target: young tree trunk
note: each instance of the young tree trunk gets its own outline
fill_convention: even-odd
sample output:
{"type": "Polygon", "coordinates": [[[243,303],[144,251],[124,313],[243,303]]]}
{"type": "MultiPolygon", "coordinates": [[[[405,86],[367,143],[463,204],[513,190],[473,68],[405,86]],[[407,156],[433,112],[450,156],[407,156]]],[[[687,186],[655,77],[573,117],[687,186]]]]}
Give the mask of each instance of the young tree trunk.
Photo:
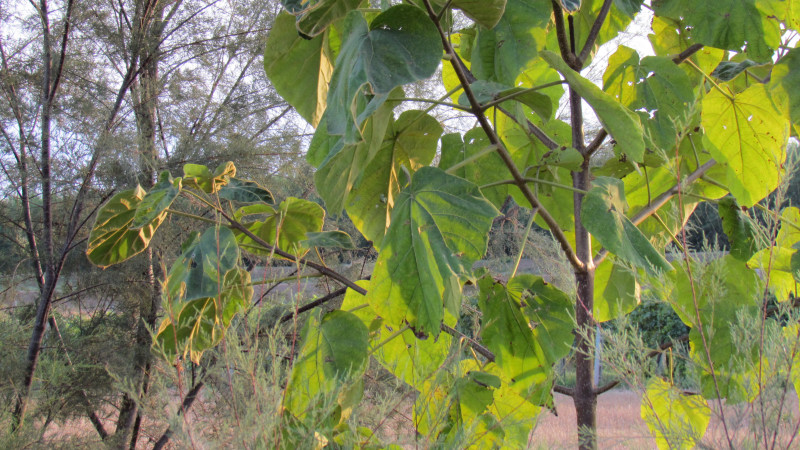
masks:
{"type": "MultiPolygon", "coordinates": [[[[158,68],[160,47],[164,26],[164,4],[156,6],[143,20],[141,31],[144,40],[140,75],[137,83],[131,86],[131,91],[134,102],[134,113],[137,127],[140,171],[138,182],[147,189],[152,188],[155,182],[159,156],[156,147],[156,109],[159,90],[158,68]]],[[[131,449],[135,448],[141,421],[138,405],[149,388],[151,359],[150,348],[152,344],[150,331],[155,325],[160,297],[160,287],[157,280],[158,264],[151,245],[146,251],[147,265],[145,276],[150,289],[150,295],[142,300],[139,306],[139,317],[134,347],[134,385],[137,389],[136,397],[124,394],[114,441],[123,449],[127,442],[131,449]]],[[[147,9],[144,4],[140,8],[147,9]]]]}

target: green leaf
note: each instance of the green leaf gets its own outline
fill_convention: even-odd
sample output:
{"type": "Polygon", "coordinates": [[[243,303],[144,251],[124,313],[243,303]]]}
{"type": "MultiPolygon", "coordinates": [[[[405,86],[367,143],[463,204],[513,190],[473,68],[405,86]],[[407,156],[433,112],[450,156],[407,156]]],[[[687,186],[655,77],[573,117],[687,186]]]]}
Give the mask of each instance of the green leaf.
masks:
{"type": "Polygon", "coordinates": [[[191,300],[201,298],[217,297],[223,288],[220,284],[226,273],[235,267],[239,260],[239,249],[233,232],[228,227],[211,227],[206,230],[187,247],[171,267],[168,273],[165,288],[165,294],[174,299],[191,300]]]}
{"type": "Polygon", "coordinates": [[[737,324],[741,314],[754,318],[758,313],[758,306],[752,299],[760,298],[763,293],[763,285],[757,273],[744,262],[736,259],[731,255],[726,255],[721,258],[705,263],[693,263],[691,280],[681,262],[674,263],[679,269],[672,274],[676,279],[675,288],[669,299],[671,306],[685,324],[692,328],[689,336],[691,349],[690,355],[693,359],[700,374],[702,395],[706,398],[716,398],[718,386],[720,396],[732,403],[752,400],[754,392],[746,387],[747,383],[743,378],[757,357],[757,342],[740,342],[735,339],[733,324],[737,324]],[[716,378],[715,384],[709,365],[708,354],[710,354],[716,378]],[[703,323],[698,325],[698,315],[703,323]]]}
{"type": "Polygon", "coordinates": [[[471,57],[473,73],[478,79],[497,82],[510,86],[517,86],[516,79],[535,58],[539,49],[544,47],[546,36],[546,28],[551,15],[551,6],[546,2],[535,0],[508,0],[502,17],[492,29],[479,29],[475,45],[471,57]]]}
{"type": "Polygon", "coordinates": [[[310,7],[303,10],[303,14],[297,19],[297,29],[301,35],[307,39],[310,39],[322,33],[330,25],[334,22],[343,17],[352,10],[358,7],[362,0],[319,0],[311,5],[310,7]]]}
{"type": "Polygon", "coordinates": [[[325,397],[339,394],[338,389],[348,386],[360,379],[365,371],[368,360],[367,346],[368,342],[367,328],[357,316],[344,311],[334,310],[324,315],[321,321],[313,314],[303,329],[302,346],[292,368],[284,399],[284,406],[297,417],[301,419],[313,413],[316,408],[325,401],[325,397]]]}
{"type": "Polygon", "coordinates": [[[507,285],[508,295],[516,301],[521,301],[524,314],[530,323],[536,324],[533,330],[534,337],[543,350],[547,358],[545,363],[552,366],[569,353],[574,339],[575,324],[573,318],[575,305],[572,299],[566,294],[540,277],[532,275],[521,275],[510,279],[507,285]]]}
{"type": "Polygon", "coordinates": [[[337,231],[309,232],[306,233],[306,240],[300,242],[301,245],[307,248],[315,247],[334,248],[340,248],[350,250],[356,249],[357,248],[350,236],[346,232],[335,230],[337,231]]]}
{"type": "Polygon", "coordinates": [[[219,165],[212,174],[209,168],[203,165],[193,164],[188,164],[184,165],[184,170],[183,185],[201,190],[207,193],[214,193],[219,191],[223,186],[229,182],[230,178],[235,176],[236,172],[236,168],[232,162],[228,162],[219,165]]]}
{"type": "Polygon", "coordinates": [[[94,264],[102,268],[124,261],[140,253],[146,249],[156,230],[166,217],[166,212],[162,211],[149,222],[136,229],[130,229],[138,208],[146,194],[142,187],[137,188],[118,193],[99,209],[89,237],[88,247],[86,253],[89,260],[94,264]]]}
{"type": "Polygon", "coordinates": [[[620,45],[615,54],[610,58],[608,67],[604,75],[604,90],[632,110],[642,110],[653,117],[644,123],[654,144],[664,150],[674,149],[677,135],[687,126],[691,119],[688,114],[694,101],[694,95],[690,79],[670,58],[656,56],[646,57],[640,61],[635,50],[620,45]]]}
{"type": "MultiPolygon", "coordinates": [[[[439,65],[442,53],[438,32],[426,13],[414,6],[403,4],[394,6],[377,16],[368,27],[365,19],[357,12],[352,12],[346,16],[344,23],[344,38],[331,80],[328,98],[327,129],[331,134],[345,135],[345,130],[352,124],[360,125],[369,113],[377,107],[395,87],[430,77],[439,65]],[[367,108],[367,112],[357,112],[353,102],[365,83],[370,83],[372,93],[377,94],[372,106],[367,108]]],[[[346,143],[352,142],[349,138],[346,143]]]]}
{"type": "Polygon", "coordinates": [[[365,237],[373,242],[376,248],[380,248],[383,237],[390,223],[390,216],[399,192],[407,182],[404,169],[411,173],[431,163],[436,153],[437,142],[442,132],[442,127],[436,119],[422,111],[404,111],[396,122],[390,125],[385,138],[373,158],[365,168],[363,177],[356,188],[352,190],[348,199],[347,212],[354,224],[365,237]]]}
{"type": "Polygon", "coordinates": [[[522,311],[521,298],[501,284],[495,282],[489,276],[479,279],[480,294],[479,303],[482,314],[481,323],[481,336],[483,343],[495,354],[495,362],[502,372],[510,381],[511,388],[518,394],[536,404],[539,397],[546,397],[549,392],[550,363],[548,353],[537,339],[522,311]]]}
{"type": "Polygon", "coordinates": [[[497,25],[504,13],[506,5],[506,0],[452,0],[452,6],[462,10],[467,16],[486,29],[490,29],[497,25]]]}
{"type": "MultiPolygon", "coordinates": [[[[449,134],[442,137],[441,156],[439,164],[440,169],[448,170],[457,164],[464,164],[450,172],[479,186],[503,180],[509,177],[505,164],[496,151],[492,150],[488,154],[478,157],[481,152],[485,152],[490,143],[482,128],[474,128],[466,133],[463,138],[458,134],[449,134]]],[[[482,189],[483,195],[497,207],[501,207],[509,192],[508,185],[499,185],[494,187],[482,189]]]]}
{"type": "Polygon", "coordinates": [[[179,355],[186,357],[187,353],[193,362],[199,363],[204,351],[216,346],[222,339],[234,316],[246,308],[254,295],[249,272],[241,268],[236,268],[227,272],[224,277],[221,292],[215,297],[199,298],[185,302],[177,302],[175,307],[171,307],[159,328],[154,345],[161,350],[172,360],[179,355]]]}
{"type": "Polygon", "coordinates": [[[235,178],[230,178],[229,182],[219,190],[219,198],[241,203],[273,203],[274,199],[270,191],[262,187],[257,183],[250,181],[242,180],[235,178]]]}
{"type": "MultiPolygon", "coordinates": [[[[615,0],[597,36],[593,50],[591,54],[600,46],[618,36],[620,32],[624,31],[632,21],[633,16],[628,14],[631,10],[630,3],[636,3],[636,0],[615,0]]],[[[600,12],[605,1],[603,0],[582,0],[580,8],[573,16],[574,20],[574,37],[576,44],[576,50],[580,51],[587,39],[594,23],[600,12]]],[[[638,11],[639,7],[633,7],[638,11]]],[[[589,61],[585,61],[585,67],[589,61]]]]}
{"type": "Polygon", "coordinates": [[[602,125],[617,142],[622,151],[636,162],[642,161],[644,156],[644,143],[641,124],[638,117],[618,102],[611,96],[601,90],[590,81],[568,67],[561,57],[549,51],[544,51],[540,54],[546,62],[561,73],[572,88],[591,105],[602,125]]]}
{"type": "Polygon", "coordinates": [[[637,227],[625,216],[626,205],[622,180],[605,177],[600,177],[593,181],[593,187],[585,197],[581,209],[581,221],[585,228],[609,251],[628,263],[644,269],[651,274],[655,274],[660,271],[669,271],[673,268],[650,243],[637,227]]]}
{"type": "Polygon", "coordinates": [[[796,127],[800,124],[800,87],[800,49],[792,49],[780,59],[778,63],[774,66],[768,86],[774,100],[778,103],[785,104],[788,109],[792,124],[796,127]]]}
{"type": "Polygon", "coordinates": [[[570,12],[574,12],[578,10],[581,6],[581,0],[559,0],[563,8],[570,12]]]}
{"type": "Polygon", "coordinates": [[[702,106],[702,124],[705,131],[704,142],[712,155],[718,162],[726,163],[728,168],[727,185],[731,192],[742,205],[750,207],[777,188],[783,173],[782,165],[785,158],[785,143],[788,137],[788,120],[773,107],[764,85],[757,84],[740,93],[724,94],[715,88],[704,98],[702,106]]]}
{"type": "Polygon", "coordinates": [[[132,222],[129,228],[133,230],[141,228],[151,223],[160,217],[159,222],[165,218],[166,211],[180,192],[182,186],[181,179],[173,180],[169,172],[165,171],[160,174],[159,181],[144,197],[136,208],[136,213],[132,222]]]}
{"type": "Polygon", "coordinates": [[[686,395],[659,377],[653,377],[648,381],[646,392],[642,399],[641,410],[641,416],[655,438],[658,449],[689,448],[699,444],[710,422],[712,412],[706,401],[697,395],[686,395]]]}
{"type": "Polygon", "coordinates": [[[322,35],[310,40],[305,39],[298,34],[295,25],[295,17],[286,13],[282,13],[277,16],[268,35],[263,58],[265,71],[275,89],[281,97],[291,104],[300,115],[313,126],[318,126],[325,108],[328,86],[333,69],[332,58],[327,43],[327,35],[322,35]]]}
{"type": "MultiPolygon", "coordinates": [[[[432,334],[438,337],[440,325],[444,317],[444,305],[457,304],[454,300],[460,293],[461,286],[458,279],[471,267],[472,262],[482,257],[486,250],[489,229],[498,212],[481,194],[474,184],[431,167],[423,167],[413,174],[411,184],[399,194],[393,210],[390,224],[374,269],[368,300],[377,313],[397,329],[407,322],[420,335],[432,334]]],[[[458,311],[450,311],[456,316],[458,311]]]]}
{"type": "Polygon", "coordinates": [[[721,217],[723,230],[726,235],[731,246],[730,250],[730,254],[736,258],[743,261],[749,260],[758,249],[757,240],[757,229],[751,218],[746,214],[742,210],[734,198],[730,197],[725,197],[719,201],[718,206],[719,215],[721,217]]]}
{"type": "MultiPolygon", "coordinates": [[[[255,235],[271,245],[277,245],[279,249],[300,256],[309,250],[301,243],[306,240],[306,233],[322,231],[325,212],[322,207],[311,201],[290,197],[279,204],[277,209],[265,204],[255,204],[242,207],[235,213],[235,218],[240,221],[255,235]],[[258,221],[243,221],[249,216],[261,216],[258,221]]],[[[238,242],[252,252],[266,254],[272,254],[269,250],[263,248],[249,237],[238,231],[235,231],[238,242]]]]}
{"type": "Polygon", "coordinates": [[[750,59],[746,59],[740,62],[734,61],[723,61],[714,70],[711,75],[723,81],[730,81],[749,68],[758,64],[750,59]]]}
{"type": "Polygon", "coordinates": [[[763,13],[757,5],[758,0],[719,0],[712,2],[704,2],[688,0],[672,0],[659,3],[677,3],[688,25],[692,27],[692,36],[695,41],[711,47],[741,52],[743,47],[750,58],[758,62],[765,62],[772,58],[773,50],[777,48],[780,42],[780,30],[777,22],[772,20],[763,13]]]}
{"type": "Polygon", "coordinates": [[[636,275],[629,269],[614,263],[613,258],[608,258],[596,268],[595,279],[594,319],[599,322],[605,322],[625,315],[633,311],[640,302],[641,288],[636,275]]]}

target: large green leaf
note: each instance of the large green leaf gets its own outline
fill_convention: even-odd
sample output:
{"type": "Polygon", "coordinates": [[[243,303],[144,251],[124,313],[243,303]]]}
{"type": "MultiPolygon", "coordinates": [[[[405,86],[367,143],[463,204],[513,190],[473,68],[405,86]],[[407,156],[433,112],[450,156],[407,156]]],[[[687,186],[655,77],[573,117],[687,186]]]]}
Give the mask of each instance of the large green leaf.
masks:
{"type": "Polygon", "coordinates": [[[357,248],[352,239],[346,232],[335,230],[333,231],[311,232],[306,232],[306,240],[300,242],[300,244],[307,248],[315,247],[328,248],[340,248],[348,250],[352,250],[357,248]]]}
{"type": "Polygon", "coordinates": [[[476,42],[471,54],[472,70],[478,79],[498,82],[510,86],[517,86],[516,79],[535,58],[539,49],[544,47],[547,26],[551,13],[551,5],[547,2],[535,0],[508,0],[502,17],[492,29],[479,29],[476,42]]]}
{"type": "Polygon", "coordinates": [[[635,161],[639,162],[643,160],[645,150],[641,123],[637,116],[618,102],[610,95],[605,93],[590,81],[568,67],[561,57],[549,51],[542,51],[541,55],[546,62],[561,73],[569,84],[585,101],[591,105],[602,125],[617,142],[622,151],[635,161]]]}
{"type": "MultiPolygon", "coordinates": [[[[338,214],[345,206],[351,191],[359,181],[367,165],[381,147],[382,142],[393,119],[393,108],[397,105],[398,101],[388,101],[381,104],[371,116],[365,120],[361,133],[361,140],[355,143],[345,144],[345,138],[336,138],[328,135],[324,122],[317,130],[312,141],[308,156],[309,161],[314,164],[318,161],[318,170],[314,175],[317,191],[324,201],[328,211],[334,215],[338,214]]],[[[402,88],[396,88],[390,95],[398,98],[402,98],[402,88]]]]}
{"type": "Polygon", "coordinates": [[[174,306],[169,306],[167,313],[159,328],[154,345],[162,351],[171,359],[177,356],[189,356],[193,362],[199,363],[204,351],[217,345],[223,337],[234,316],[247,307],[253,295],[249,272],[241,268],[236,268],[227,272],[224,277],[221,290],[217,296],[193,299],[187,302],[176,302],[174,306]]]}
{"type": "Polygon", "coordinates": [[[310,40],[305,39],[298,34],[295,25],[295,16],[282,12],[276,18],[269,33],[264,53],[264,69],[270,81],[282,98],[289,102],[304,119],[314,126],[318,125],[325,109],[328,86],[333,69],[330,52],[328,48],[326,35],[318,36],[310,40]]]}
{"type": "Polygon", "coordinates": [[[692,328],[689,336],[691,349],[690,355],[694,360],[700,376],[702,394],[706,398],[715,398],[719,387],[719,394],[733,403],[752,399],[754,391],[748,389],[745,379],[748,369],[753,366],[757,351],[757,342],[740,342],[736,340],[734,325],[738,323],[741,313],[748,317],[755,317],[759,309],[754,299],[762,298],[763,284],[755,270],[749,268],[746,262],[740,261],[730,255],[705,263],[693,262],[691,279],[683,266],[684,262],[675,262],[681,268],[672,274],[676,279],[676,286],[669,300],[674,310],[687,326],[692,328]],[[712,377],[708,356],[710,355],[716,380],[712,377]]]}
{"type": "MultiPolygon", "coordinates": [[[[463,138],[458,134],[448,134],[442,138],[441,158],[438,166],[446,171],[457,164],[461,164],[460,167],[450,172],[480,186],[507,179],[509,177],[507,167],[496,151],[492,151],[479,157],[480,152],[485,152],[491,143],[482,128],[474,128],[466,133],[463,138]]],[[[505,201],[509,192],[509,185],[499,185],[493,187],[482,189],[482,193],[499,209],[505,201]]]]}
{"type": "MultiPolygon", "coordinates": [[[[303,255],[308,249],[301,244],[306,240],[306,233],[321,231],[323,226],[325,210],[317,204],[307,200],[290,197],[279,204],[277,209],[265,204],[256,204],[245,206],[236,211],[235,217],[240,221],[255,235],[271,245],[276,245],[280,249],[296,255],[303,255]],[[247,221],[248,216],[259,217],[254,221],[247,221]]],[[[248,236],[236,230],[236,239],[250,251],[265,254],[271,254],[269,250],[262,248],[248,236]]]]}
{"type": "Polygon", "coordinates": [[[534,337],[543,350],[546,357],[546,364],[553,365],[568,354],[574,340],[574,334],[575,324],[573,318],[575,305],[572,299],[553,285],[546,283],[542,277],[531,275],[520,275],[509,280],[507,287],[508,295],[516,301],[520,301],[523,308],[523,313],[530,323],[535,324],[533,331],[534,337]]]}
{"type": "Polygon", "coordinates": [[[181,299],[185,301],[201,298],[210,298],[218,296],[223,287],[220,283],[226,273],[235,267],[239,260],[239,249],[233,232],[228,227],[211,227],[206,230],[189,244],[178,259],[173,264],[168,272],[165,293],[174,300],[181,299]]]}
{"type": "Polygon", "coordinates": [[[437,337],[444,314],[444,305],[459,305],[461,301],[456,302],[461,288],[459,279],[469,268],[474,261],[482,257],[486,250],[489,228],[498,212],[481,194],[474,184],[431,167],[424,167],[413,174],[410,185],[399,194],[393,210],[390,224],[374,269],[368,300],[378,314],[396,328],[408,322],[419,335],[432,334],[437,337]]]}
{"type": "Polygon", "coordinates": [[[678,134],[690,121],[688,113],[694,100],[694,96],[690,79],[670,58],[654,56],[645,58],[640,61],[636,51],[621,45],[617,51],[609,60],[609,64],[604,76],[604,90],[632,110],[644,109],[653,118],[644,122],[645,127],[649,130],[651,139],[660,149],[669,150],[675,147],[678,134]]]}
{"type": "Polygon", "coordinates": [[[630,269],[614,263],[613,258],[608,258],[595,269],[595,293],[593,313],[594,319],[599,322],[605,322],[625,315],[633,311],[640,302],[641,288],[635,273],[630,269]]]}
{"type": "MultiPolygon", "coordinates": [[[[678,55],[696,43],[692,36],[692,27],[686,23],[679,10],[675,17],[655,16],[652,21],[652,28],[655,34],[650,34],[648,37],[657,55],[678,55]]],[[[710,74],[725,56],[725,50],[705,46],[692,54],[689,59],[703,72],[701,73],[689,64],[680,64],[681,69],[690,77],[695,87],[705,81],[704,74],[710,74]]]]}
{"type": "Polygon", "coordinates": [[[303,343],[291,372],[284,399],[284,406],[297,417],[301,418],[314,413],[314,409],[325,400],[324,396],[339,396],[339,389],[359,380],[365,371],[369,356],[367,352],[368,336],[367,328],[360,319],[351,313],[335,310],[324,315],[321,320],[314,316],[309,319],[303,330],[303,343]]]}
{"type": "MultiPolygon", "coordinates": [[[[614,0],[611,8],[597,36],[594,49],[618,36],[618,34],[626,29],[631,22],[633,15],[630,13],[635,10],[638,11],[637,0],[614,0]]],[[[580,51],[583,47],[605,1],[603,0],[582,0],[579,10],[573,15],[574,21],[574,30],[576,51],[580,51]]]]}
{"type": "Polygon", "coordinates": [[[136,229],[131,229],[137,209],[147,193],[138,185],[137,188],[118,193],[99,209],[95,222],[89,237],[88,247],[86,253],[89,260],[94,264],[103,268],[122,262],[140,253],[146,249],[156,230],[166,217],[166,212],[162,212],[156,216],[149,222],[136,229]]]}
{"type": "Polygon", "coordinates": [[[800,124],[800,49],[792,49],[774,66],[768,86],[773,97],[778,102],[784,104],[788,108],[792,124],[797,128],[800,124]]]}
{"type": "Polygon", "coordinates": [[[778,112],[770,101],[765,85],[757,84],[740,93],[724,93],[714,88],[704,99],[702,106],[702,124],[705,131],[704,141],[712,155],[718,162],[726,163],[728,168],[727,185],[731,192],[741,204],[750,207],[774,190],[782,179],[785,154],[785,143],[788,137],[788,119],[778,112]]]}
{"type": "Polygon", "coordinates": [[[380,14],[369,25],[359,12],[352,12],[346,16],[343,28],[344,39],[331,80],[328,98],[327,127],[328,133],[347,136],[344,132],[353,124],[359,125],[387,96],[395,87],[429,77],[435,72],[441,58],[441,43],[437,30],[422,10],[411,5],[401,4],[393,7],[380,14]],[[354,107],[354,101],[366,82],[370,84],[372,93],[377,95],[365,112],[354,107]]]}
{"type": "Polygon", "coordinates": [[[656,15],[682,16],[692,28],[691,34],[695,41],[711,47],[741,52],[743,48],[751,59],[760,62],[766,62],[771,58],[780,41],[779,23],[766,15],[759,7],[759,0],[719,0],[711,2],[687,0],[661,0],[654,3],[656,15]]]}
{"type": "Polygon", "coordinates": [[[626,262],[642,268],[652,274],[662,271],[671,271],[672,267],[639,230],[624,214],[627,208],[622,180],[605,177],[601,177],[593,180],[593,187],[585,197],[581,209],[581,221],[584,227],[608,250],[626,262]]]}
{"type": "Polygon", "coordinates": [[[158,183],[152,187],[150,191],[145,195],[136,209],[136,213],[130,227],[132,229],[139,229],[152,223],[160,216],[163,221],[163,216],[174,200],[179,194],[182,186],[181,179],[173,180],[169,172],[165,171],[160,174],[158,183]]]}
{"type": "Polygon", "coordinates": [[[389,128],[385,139],[377,152],[365,169],[363,177],[356,188],[350,193],[347,211],[354,224],[368,240],[372,240],[376,248],[380,248],[383,237],[390,223],[391,210],[400,191],[408,181],[405,171],[411,173],[431,163],[436,153],[437,142],[442,132],[442,127],[436,119],[421,111],[405,111],[389,128]]]}
{"type": "Polygon", "coordinates": [[[697,395],[687,395],[658,377],[652,377],[648,382],[645,394],[642,398],[641,409],[641,416],[655,438],[658,449],[691,448],[698,444],[701,440],[710,421],[712,411],[705,400],[697,395]]]}
{"type": "Polygon", "coordinates": [[[510,381],[510,386],[520,395],[536,404],[539,397],[549,393],[550,387],[548,383],[551,367],[550,356],[542,345],[536,338],[527,318],[522,313],[523,306],[518,292],[515,296],[504,286],[489,277],[479,279],[480,294],[479,303],[482,312],[481,325],[481,336],[483,343],[495,354],[495,362],[502,372],[510,381]]]}

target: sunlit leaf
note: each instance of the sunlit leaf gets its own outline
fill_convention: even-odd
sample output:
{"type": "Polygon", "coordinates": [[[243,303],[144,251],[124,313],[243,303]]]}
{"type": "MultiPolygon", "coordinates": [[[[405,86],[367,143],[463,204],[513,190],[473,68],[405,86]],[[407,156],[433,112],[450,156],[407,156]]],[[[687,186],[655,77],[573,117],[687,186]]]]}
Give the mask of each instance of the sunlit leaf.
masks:
{"type": "Polygon", "coordinates": [[[785,143],[788,137],[788,120],[769,102],[769,96],[764,85],[757,84],[740,93],[724,93],[714,88],[705,96],[702,106],[702,124],[705,131],[704,142],[708,145],[708,149],[717,161],[727,164],[728,169],[727,185],[731,192],[742,205],[750,207],[775,189],[783,175],[783,164],[785,156],[785,143]]]}
{"type": "Polygon", "coordinates": [[[86,253],[89,260],[94,264],[103,268],[122,262],[140,253],[146,249],[156,230],[166,217],[166,213],[162,211],[149,222],[136,229],[131,229],[137,210],[146,194],[142,187],[118,193],[99,209],[89,237],[88,247],[86,253]]]}
{"type": "Polygon", "coordinates": [[[395,203],[389,227],[374,270],[368,300],[375,310],[396,329],[406,323],[410,324],[418,334],[438,336],[440,325],[444,317],[444,304],[454,304],[461,291],[460,277],[470,268],[472,262],[482,257],[486,250],[489,229],[498,211],[481,194],[474,184],[431,167],[424,167],[413,174],[410,185],[400,193],[395,203]]]}
{"type": "Polygon", "coordinates": [[[710,422],[712,412],[706,401],[698,395],[685,395],[678,389],[672,386],[659,377],[651,377],[647,384],[647,389],[641,403],[641,416],[654,436],[659,449],[687,448],[696,446],[702,438],[710,422]]]}
{"type": "Polygon", "coordinates": [[[318,36],[310,40],[305,39],[299,35],[295,26],[295,16],[282,12],[276,18],[268,35],[263,58],[265,71],[275,89],[286,101],[290,103],[301,116],[313,126],[317,126],[326,107],[326,100],[330,78],[333,70],[332,57],[328,48],[326,35],[318,36]]]}
{"type": "MultiPolygon", "coordinates": [[[[322,230],[325,212],[319,205],[311,201],[290,197],[283,201],[275,208],[265,204],[255,204],[242,207],[236,213],[236,218],[242,222],[254,235],[271,245],[275,245],[282,250],[296,255],[301,256],[309,249],[302,245],[306,238],[306,232],[318,232],[322,230]]],[[[237,230],[236,238],[242,246],[246,246],[248,251],[264,254],[271,254],[270,250],[263,248],[248,236],[237,230]]]]}
{"type": "Polygon", "coordinates": [[[602,91],[590,81],[568,67],[561,57],[549,51],[542,51],[541,56],[549,65],[559,71],[574,90],[582,96],[585,101],[591,105],[602,125],[617,142],[623,152],[635,161],[642,161],[644,154],[644,142],[642,134],[642,128],[639,118],[609,95],[602,91]]]}
{"type": "Polygon", "coordinates": [[[671,271],[672,267],[639,230],[625,215],[627,207],[624,194],[623,181],[612,178],[602,177],[594,180],[592,188],[584,198],[581,208],[581,220],[585,228],[607,249],[618,257],[627,262],[643,269],[652,274],[662,271],[671,271]]]}
{"type": "Polygon", "coordinates": [[[233,163],[229,162],[220,164],[212,173],[207,166],[195,164],[188,164],[184,165],[184,173],[183,182],[184,186],[201,190],[207,193],[214,193],[220,190],[221,187],[228,183],[230,179],[236,175],[236,169],[233,163]]]}

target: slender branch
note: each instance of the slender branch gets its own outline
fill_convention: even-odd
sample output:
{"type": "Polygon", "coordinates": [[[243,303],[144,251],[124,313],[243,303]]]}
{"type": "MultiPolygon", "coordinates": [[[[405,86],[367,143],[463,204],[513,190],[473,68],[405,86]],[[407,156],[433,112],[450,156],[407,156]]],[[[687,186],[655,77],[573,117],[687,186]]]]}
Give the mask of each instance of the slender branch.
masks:
{"type": "Polygon", "coordinates": [[[551,0],[553,10],[559,48],[562,58],[571,67],[575,66],[577,62],[575,54],[570,51],[569,42],[568,43],[567,32],[564,23],[564,19],[562,7],[558,0],[551,0]]]}
{"type": "Polygon", "coordinates": [[[589,157],[598,150],[608,135],[608,131],[603,128],[586,148],[585,153],[586,151],[586,157],[589,157]]]}
{"type": "Polygon", "coordinates": [[[564,84],[567,82],[564,80],[559,80],[541,85],[516,91],[510,94],[495,99],[483,105],[483,109],[485,110],[517,97],[528,93],[533,92],[550,87],[564,84]]]}
{"type": "Polygon", "coordinates": [[[347,287],[343,287],[321,298],[308,303],[300,307],[295,311],[291,313],[285,315],[280,319],[279,323],[284,323],[290,321],[298,315],[314,308],[337,298],[345,294],[347,287]]]}
{"type": "MultiPolygon", "coordinates": [[[[576,188],[572,186],[567,185],[545,180],[543,180],[536,178],[524,178],[525,181],[529,183],[539,184],[543,184],[583,194],[588,194],[588,191],[576,188]]],[[[516,180],[504,180],[490,183],[480,186],[481,189],[483,189],[501,185],[512,184],[516,184],[516,180]]]]}
{"type": "Polygon", "coordinates": [[[559,385],[554,385],[553,387],[553,391],[557,393],[558,393],[572,397],[574,396],[574,390],[571,388],[559,385]]]}
{"type": "Polygon", "coordinates": [[[600,395],[614,388],[620,384],[620,380],[615,380],[595,389],[595,392],[594,390],[595,395],[600,395]]]}
{"type": "Polygon", "coordinates": [[[442,331],[454,337],[464,341],[468,343],[475,351],[485,357],[488,361],[493,362],[495,361],[495,357],[493,353],[487,348],[470,337],[462,333],[455,329],[450,327],[443,323],[442,323],[440,327],[442,331]]]}
{"type": "Polygon", "coordinates": [[[599,35],[600,30],[606,19],[614,0],[605,0],[601,9],[593,24],[586,41],[578,57],[578,61],[581,65],[585,62],[594,46],[599,35]]]}
{"type": "Polygon", "coordinates": [[[553,150],[561,147],[558,143],[549,136],[540,128],[534,124],[530,120],[526,120],[524,125],[518,119],[505,108],[498,106],[497,108],[516,123],[521,126],[527,127],[528,131],[538,139],[544,145],[550,150],[553,150]]]}

